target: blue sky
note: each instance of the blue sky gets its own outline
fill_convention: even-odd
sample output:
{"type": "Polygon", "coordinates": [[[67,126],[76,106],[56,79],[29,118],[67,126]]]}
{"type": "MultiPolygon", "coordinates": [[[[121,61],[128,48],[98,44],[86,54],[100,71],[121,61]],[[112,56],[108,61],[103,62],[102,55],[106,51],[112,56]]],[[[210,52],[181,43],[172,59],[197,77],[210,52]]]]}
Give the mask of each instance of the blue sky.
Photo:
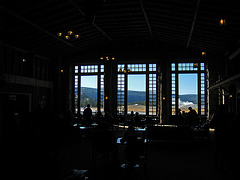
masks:
{"type": "Polygon", "coordinates": [[[195,73],[193,74],[189,73],[191,74],[179,74],[179,95],[188,94],[197,94],[197,74],[195,73]]]}
{"type": "Polygon", "coordinates": [[[98,88],[97,87],[97,75],[90,75],[86,76],[81,76],[81,87],[98,88]]]}
{"type": "MultiPolygon", "coordinates": [[[[179,74],[179,93],[180,95],[187,94],[197,94],[197,75],[196,73],[194,74],[179,74]]],[[[140,91],[146,91],[146,75],[128,75],[128,88],[129,90],[140,91]]],[[[93,76],[81,76],[81,87],[84,87],[97,88],[97,76],[95,75],[91,75],[93,76]]]]}
{"type": "Polygon", "coordinates": [[[128,75],[128,90],[141,91],[146,91],[146,75],[128,75]]]}
{"type": "MultiPolygon", "coordinates": [[[[146,75],[128,75],[128,88],[129,90],[140,91],[146,91],[146,75]]],[[[97,88],[97,76],[95,75],[89,75],[87,76],[81,76],[81,87],[84,87],[97,88]]]]}

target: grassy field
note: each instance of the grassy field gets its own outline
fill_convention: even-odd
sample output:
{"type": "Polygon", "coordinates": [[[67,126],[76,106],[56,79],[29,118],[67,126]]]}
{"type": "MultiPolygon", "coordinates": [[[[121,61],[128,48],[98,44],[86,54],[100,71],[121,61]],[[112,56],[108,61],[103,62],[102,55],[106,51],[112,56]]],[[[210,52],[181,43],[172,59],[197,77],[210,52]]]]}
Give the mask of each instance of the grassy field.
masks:
{"type": "MultiPolygon", "coordinates": [[[[135,114],[135,112],[139,112],[139,114],[146,114],[146,106],[144,105],[128,105],[128,112],[129,114],[132,110],[135,114]]],[[[155,111],[152,113],[154,114],[157,112],[155,111]]],[[[151,109],[151,107],[148,108],[151,109]]]]}
{"type": "Polygon", "coordinates": [[[128,105],[128,111],[140,112],[138,113],[142,112],[140,113],[146,112],[146,106],[142,105],[128,105]]]}

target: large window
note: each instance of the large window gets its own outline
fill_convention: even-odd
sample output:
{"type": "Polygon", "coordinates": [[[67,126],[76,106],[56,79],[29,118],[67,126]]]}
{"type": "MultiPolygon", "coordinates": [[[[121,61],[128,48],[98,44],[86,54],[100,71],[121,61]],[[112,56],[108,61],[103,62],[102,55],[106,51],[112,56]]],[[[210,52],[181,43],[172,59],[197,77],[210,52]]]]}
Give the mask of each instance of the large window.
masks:
{"type": "Polygon", "coordinates": [[[176,115],[177,109],[181,109],[183,111],[188,112],[188,108],[191,107],[197,111],[199,115],[206,115],[207,99],[206,92],[206,83],[207,81],[205,76],[206,72],[206,70],[205,63],[172,63],[171,66],[171,93],[172,99],[171,103],[172,111],[172,115],[176,115]]]}
{"type": "Polygon", "coordinates": [[[78,65],[80,66],[75,66],[75,70],[74,81],[75,84],[74,89],[74,110],[75,114],[81,113],[82,114],[88,103],[89,105],[90,103],[93,113],[93,114],[99,111],[103,111],[104,105],[103,103],[104,99],[104,65],[78,65]]]}
{"type": "Polygon", "coordinates": [[[118,64],[117,95],[117,109],[118,115],[124,115],[133,111],[134,113],[137,112],[144,115],[157,115],[157,68],[156,64],[118,64]]]}

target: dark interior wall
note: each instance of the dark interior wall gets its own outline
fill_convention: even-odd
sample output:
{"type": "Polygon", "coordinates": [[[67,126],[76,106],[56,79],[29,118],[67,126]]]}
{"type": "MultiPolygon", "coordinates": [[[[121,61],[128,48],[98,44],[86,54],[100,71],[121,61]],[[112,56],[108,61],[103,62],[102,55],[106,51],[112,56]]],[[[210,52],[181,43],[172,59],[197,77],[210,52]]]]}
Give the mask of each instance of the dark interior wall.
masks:
{"type": "MultiPolygon", "coordinates": [[[[30,111],[35,111],[39,107],[39,103],[43,98],[47,100],[48,107],[52,107],[52,90],[53,84],[52,80],[53,76],[52,71],[53,65],[51,60],[37,55],[32,52],[27,51],[20,49],[12,47],[0,46],[0,62],[1,66],[0,83],[0,93],[7,96],[8,95],[25,94],[32,97],[29,101],[30,111]]],[[[17,104],[25,103],[23,99],[17,97],[17,104]]]]}
{"type": "Polygon", "coordinates": [[[239,112],[239,84],[240,80],[239,79],[240,69],[238,63],[239,65],[240,57],[240,50],[239,45],[237,45],[227,52],[227,53],[219,55],[220,54],[215,54],[215,61],[209,61],[209,73],[210,87],[212,86],[215,88],[210,88],[210,114],[214,114],[214,113],[219,105],[220,104],[224,103],[226,107],[226,111],[229,113],[238,114],[239,112]]]}
{"type": "Polygon", "coordinates": [[[69,62],[69,60],[60,58],[55,60],[54,61],[54,68],[52,72],[53,76],[53,110],[57,112],[62,112],[71,111],[71,106],[72,100],[69,98],[72,98],[68,95],[71,94],[71,88],[69,88],[70,84],[72,84],[70,80],[71,79],[73,79],[73,77],[68,77],[73,75],[74,74],[70,74],[70,69],[71,65],[69,62]]]}

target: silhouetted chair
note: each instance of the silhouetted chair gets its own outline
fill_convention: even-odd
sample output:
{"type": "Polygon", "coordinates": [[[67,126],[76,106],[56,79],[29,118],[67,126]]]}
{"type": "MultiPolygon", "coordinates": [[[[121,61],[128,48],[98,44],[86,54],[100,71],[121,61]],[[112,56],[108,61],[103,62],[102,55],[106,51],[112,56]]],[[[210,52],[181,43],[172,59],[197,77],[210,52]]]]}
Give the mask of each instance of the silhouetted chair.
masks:
{"type": "Polygon", "coordinates": [[[135,145],[133,150],[134,152],[134,156],[130,158],[129,158],[126,153],[125,159],[125,163],[120,166],[128,171],[126,172],[128,172],[136,168],[143,168],[144,176],[146,178],[147,163],[148,147],[148,141],[149,143],[146,133],[146,131],[137,131],[137,135],[138,135],[137,139],[137,143],[135,145]]]}
{"type": "Polygon", "coordinates": [[[96,172],[97,168],[97,162],[101,161],[101,163],[103,166],[103,170],[106,171],[107,167],[111,166],[109,165],[114,165],[118,163],[118,151],[116,143],[116,139],[114,135],[111,131],[108,130],[108,127],[101,127],[106,125],[100,125],[100,127],[99,129],[94,135],[92,138],[92,163],[94,172],[96,172]]]}

